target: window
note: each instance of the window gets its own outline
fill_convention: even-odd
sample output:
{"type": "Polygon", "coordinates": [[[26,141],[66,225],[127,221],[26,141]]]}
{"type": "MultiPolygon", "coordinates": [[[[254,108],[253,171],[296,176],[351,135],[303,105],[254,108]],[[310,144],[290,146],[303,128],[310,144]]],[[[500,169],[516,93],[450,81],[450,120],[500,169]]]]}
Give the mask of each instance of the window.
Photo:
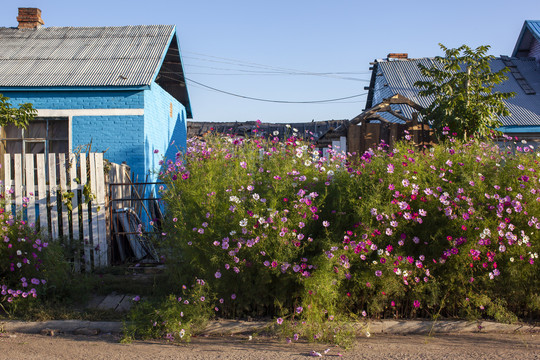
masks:
{"type": "Polygon", "coordinates": [[[11,124],[2,128],[0,135],[0,153],[8,153],[12,154],[17,153],[23,154],[54,153],[67,153],[69,150],[69,121],[67,117],[40,117],[31,121],[26,129],[21,129],[11,124]]]}

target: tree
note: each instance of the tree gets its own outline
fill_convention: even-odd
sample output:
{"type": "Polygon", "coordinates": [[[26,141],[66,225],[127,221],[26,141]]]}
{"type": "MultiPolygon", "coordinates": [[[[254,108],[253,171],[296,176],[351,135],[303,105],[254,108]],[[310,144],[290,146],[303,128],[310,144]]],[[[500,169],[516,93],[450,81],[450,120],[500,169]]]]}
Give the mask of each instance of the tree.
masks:
{"type": "Polygon", "coordinates": [[[29,122],[34,119],[37,114],[37,110],[33,108],[32,104],[29,103],[19,104],[19,107],[14,107],[8,102],[9,98],[4,96],[0,93],[0,126],[5,126],[9,124],[13,124],[18,127],[26,128],[29,122]]]}
{"type": "Polygon", "coordinates": [[[448,128],[460,138],[464,139],[472,135],[480,137],[485,137],[502,125],[498,117],[511,115],[503,101],[515,95],[515,93],[493,92],[494,86],[508,79],[506,74],[508,67],[496,72],[491,71],[490,62],[495,56],[485,55],[491,46],[480,46],[473,50],[465,44],[456,49],[448,49],[444,45],[438,44],[445,53],[445,57],[435,57],[435,65],[429,68],[421,64],[418,65],[423,76],[430,79],[426,81],[417,81],[414,85],[420,89],[419,94],[426,97],[434,97],[433,102],[421,112],[424,120],[429,122],[439,137],[448,128]]]}

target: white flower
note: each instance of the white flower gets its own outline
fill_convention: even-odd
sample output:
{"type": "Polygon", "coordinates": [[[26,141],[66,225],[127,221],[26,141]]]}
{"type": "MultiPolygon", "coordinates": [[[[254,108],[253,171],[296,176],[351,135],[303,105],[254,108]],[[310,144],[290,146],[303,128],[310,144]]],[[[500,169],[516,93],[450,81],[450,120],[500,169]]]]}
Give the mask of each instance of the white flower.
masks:
{"type": "Polygon", "coordinates": [[[239,222],[239,223],[241,227],[246,227],[248,222],[246,218],[245,218],[243,219],[239,222]]]}
{"type": "Polygon", "coordinates": [[[273,132],[274,137],[275,136],[278,136],[279,134],[279,130],[278,132],[277,130],[273,132]]]}
{"type": "Polygon", "coordinates": [[[312,162],[310,160],[306,160],[304,163],[305,166],[310,166],[312,162]]]}
{"type": "Polygon", "coordinates": [[[21,250],[17,250],[16,253],[18,256],[22,255],[22,254],[21,250]]]}

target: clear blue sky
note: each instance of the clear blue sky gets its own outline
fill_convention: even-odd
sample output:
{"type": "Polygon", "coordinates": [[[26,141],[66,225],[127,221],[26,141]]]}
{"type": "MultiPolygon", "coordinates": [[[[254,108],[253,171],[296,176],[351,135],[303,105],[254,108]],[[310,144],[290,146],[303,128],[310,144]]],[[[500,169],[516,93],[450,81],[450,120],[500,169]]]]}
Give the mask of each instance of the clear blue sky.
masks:
{"type": "MultiPolygon", "coordinates": [[[[107,1],[12,0],[4,2],[0,16],[0,26],[16,26],[17,7],[39,7],[46,26],[106,26],[152,24],[176,24],[178,32],[186,77],[213,88],[245,96],[271,100],[306,101],[332,99],[367,93],[363,87],[368,85],[370,62],[377,58],[384,58],[390,52],[408,52],[410,58],[443,55],[438,46],[439,41],[448,47],[490,45],[492,55],[510,55],[525,20],[540,20],[540,0],[479,0],[427,1],[279,0],[227,0],[189,0],[107,1]]],[[[351,119],[365,107],[365,95],[338,102],[319,104],[291,104],[262,102],[234,97],[187,82],[195,121],[249,121],[259,119],[264,122],[302,122],[314,120],[351,119]]]]}

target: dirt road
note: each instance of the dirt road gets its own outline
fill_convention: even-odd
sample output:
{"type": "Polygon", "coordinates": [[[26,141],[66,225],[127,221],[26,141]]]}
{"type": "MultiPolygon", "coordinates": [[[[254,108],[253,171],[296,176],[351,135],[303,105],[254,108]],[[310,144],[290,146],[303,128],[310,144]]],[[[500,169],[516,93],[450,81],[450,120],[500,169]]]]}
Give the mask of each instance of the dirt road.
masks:
{"type": "Polygon", "coordinates": [[[245,337],[208,337],[194,338],[190,344],[182,345],[173,345],[163,342],[135,342],[131,344],[120,344],[114,335],[89,336],[69,335],[52,337],[43,335],[15,334],[0,337],[0,359],[108,359],[188,359],[192,360],[207,359],[267,359],[271,360],[312,358],[312,351],[319,352],[322,358],[347,359],[509,359],[540,359],[540,334],[516,334],[470,333],[452,335],[444,334],[429,337],[425,335],[374,335],[369,338],[360,338],[353,349],[345,351],[339,348],[303,342],[288,344],[284,341],[266,338],[256,338],[249,340],[245,337]],[[325,349],[331,349],[325,354],[325,349]]]}

